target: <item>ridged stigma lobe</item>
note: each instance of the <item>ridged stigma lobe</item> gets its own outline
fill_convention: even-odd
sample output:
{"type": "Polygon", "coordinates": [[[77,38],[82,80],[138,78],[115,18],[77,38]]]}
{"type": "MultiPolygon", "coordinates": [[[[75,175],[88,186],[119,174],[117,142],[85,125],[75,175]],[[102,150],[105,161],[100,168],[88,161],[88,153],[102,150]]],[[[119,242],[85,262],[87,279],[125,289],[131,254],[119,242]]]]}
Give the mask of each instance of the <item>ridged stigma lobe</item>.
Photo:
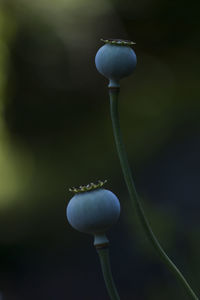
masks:
{"type": "Polygon", "coordinates": [[[75,193],[79,193],[86,192],[97,189],[101,188],[107,181],[108,180],[100,181],[102,180],[98,180],[97,183],[94,183],[92,182],[87,185],[82,185],[78,187],[75,187],[69,188],[69,191],[75,193]]]}

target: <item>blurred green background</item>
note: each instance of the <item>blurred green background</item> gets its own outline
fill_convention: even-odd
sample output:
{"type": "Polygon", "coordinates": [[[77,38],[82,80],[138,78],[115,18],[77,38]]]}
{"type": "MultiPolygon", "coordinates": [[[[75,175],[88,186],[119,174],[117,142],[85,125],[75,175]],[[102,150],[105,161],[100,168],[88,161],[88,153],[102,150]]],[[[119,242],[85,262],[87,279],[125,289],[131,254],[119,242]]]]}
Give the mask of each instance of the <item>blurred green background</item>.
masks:
{"type": "Polygon", "coordinates": [[[100,38],[122,38],[136,41],[135,49],[138,59],[137,68],[133,76],[123,80],[121,85],[120,114],[123,133],[137,187],[154,230],[164,248],[181,269],[195,290],[199,294],[200,262],[200,212],[199,190],[200,174],[200,106],[199,95],[200,41],[199,37],[200,23],[199,15],[200,3],[196,0],[187,3],[182,1],[114,0],[33,0],[1,0],[0,5],[0,217],[0,300],[37,299],[108,300],[97,256],[92,244],[92,237],[77,232],[70,227],[65,216],[65,208],[71,196],[67,188],[101,179],[108,179],[107,188],[112,190],[120,198],[122,209],[120,221],[108,235],[111,243],[111,261],[114,275],[122,300],[188,299],[181,287],[161,263],[143,234],[136,217],[129,209],[128,196],[115,150],[109,113],[109,103],[107,91],[107,81],[95,70],[94,59],[96,52],[101,45],[100,38]]]}

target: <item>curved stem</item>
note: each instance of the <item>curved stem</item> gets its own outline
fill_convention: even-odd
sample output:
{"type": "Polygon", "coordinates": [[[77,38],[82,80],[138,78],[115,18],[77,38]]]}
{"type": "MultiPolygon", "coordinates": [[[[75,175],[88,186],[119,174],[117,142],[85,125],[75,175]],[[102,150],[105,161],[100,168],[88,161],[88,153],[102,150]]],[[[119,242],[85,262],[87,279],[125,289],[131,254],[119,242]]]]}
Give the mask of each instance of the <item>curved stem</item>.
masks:
{"type": "Polygon", "coordinates": [[[141,203],[136,190],[132,176],[128,161],[126,152],[125,147],[123,143],[122,137],[119,120],[118,107],[118,101],[119,89],[115,88],[109,89],[110,101],[110,109],[112,122],[115,141],[118,154],[122,170],[124,177],[130,196],[131,202],[134,207],[145,232],[148,238],[160,257],[163,261],[174,274],[183,286],[192,299],[198,300],[199,298],[195,294],[190,286],[184,277],[175,265],[167,255],[162,248],[152,230],[145,214],[141,203]]]}
{"type": "Polygon", "coordinates": [[[97,248],[97,252],[99,256],[101,265],[101,267],[104,279],[107,289],[109,295],[111,300],[120,300],[120,298],[117,291],[112,275],[110,263],[109,254],[109,249],[107,248],[97,248]]]}

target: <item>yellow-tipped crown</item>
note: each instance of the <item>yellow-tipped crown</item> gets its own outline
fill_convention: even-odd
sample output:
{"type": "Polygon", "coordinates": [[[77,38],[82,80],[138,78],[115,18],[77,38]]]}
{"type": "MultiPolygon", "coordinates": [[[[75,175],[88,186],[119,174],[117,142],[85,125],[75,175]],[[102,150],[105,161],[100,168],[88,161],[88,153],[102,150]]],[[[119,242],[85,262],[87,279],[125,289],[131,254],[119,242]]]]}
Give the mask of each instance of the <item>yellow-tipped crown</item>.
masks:
{"type": "Polygon", "coordinates": [[[102,180],[98,180],[97,183],[94,183],[92,182],[87,185],[82,185],[78,187],[75,187],[69,188],[69,191],[75,193],[79,193],[86,192],[97,189],[101,188],[107,181],[108,180],[100,181],[102,180]]]}

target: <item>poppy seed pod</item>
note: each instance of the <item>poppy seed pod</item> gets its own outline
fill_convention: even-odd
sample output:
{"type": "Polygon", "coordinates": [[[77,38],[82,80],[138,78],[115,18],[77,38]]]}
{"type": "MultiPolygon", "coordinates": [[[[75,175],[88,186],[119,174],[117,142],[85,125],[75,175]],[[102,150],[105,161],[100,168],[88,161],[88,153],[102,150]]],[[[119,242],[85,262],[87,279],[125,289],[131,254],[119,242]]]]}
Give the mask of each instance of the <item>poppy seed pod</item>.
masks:
{"type": "Polygon", "coordinates": [[[68,204],[66,211],[67,218],[72,227],[79,231],[101,237],[118,219],[120,214],[120,204],[118,199],[111,191],[101,188],[105,182],[100,181],[96,184],[92,183],[86,186],[82,186],[79,188],[73,188],[70,190],[76,193],[71,199],[68,204]]]}
{"type": "Polygon", "coordinates": [[[108,87],[112,88],[119,87],[119,83],[120,79],[129,75],[133,72],[136,66],[137,60],[136,55],[134,51],[130,46],[136,43],[129,41],[117,39],[110,39],[106,40],[100,39],[106,44],[100,48],[97,53],[95,59],[95,64],[98,71],[107,78],[109,79],[109,83],[108,87]]]}

